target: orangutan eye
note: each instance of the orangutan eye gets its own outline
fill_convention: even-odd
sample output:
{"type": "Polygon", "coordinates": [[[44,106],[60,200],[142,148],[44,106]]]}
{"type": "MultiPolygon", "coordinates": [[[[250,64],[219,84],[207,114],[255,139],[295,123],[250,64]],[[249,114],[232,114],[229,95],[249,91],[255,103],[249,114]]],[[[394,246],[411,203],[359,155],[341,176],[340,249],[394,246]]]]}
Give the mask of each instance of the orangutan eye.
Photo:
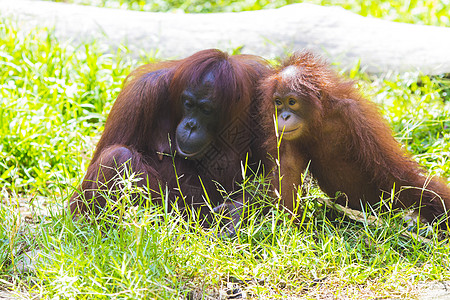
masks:
{"type": "Polygon", "coordinates": [[[297,102],[294,98],[290,98],[289,101],[289,105],[292,106],[296,104],[297,102]]]}
{"type": "Polygon", "coordinates": [[[184,105],[187,110],[188,109],[192,108],[193,105],[192,105],[191,101],[187,100],[184,102],[184,105]]]}
{"type": "Polygon", "coordinates": [[[277,97],[274,101],[275,105],[278,106],[282,105],[282,101],[278,98],[277,97]]]}
{"type": "Polygon", "coordinates": [[[208,115],[212,113],[212,109],[208,107],[202,107],[202,112],[206,115],[208,115]]]}

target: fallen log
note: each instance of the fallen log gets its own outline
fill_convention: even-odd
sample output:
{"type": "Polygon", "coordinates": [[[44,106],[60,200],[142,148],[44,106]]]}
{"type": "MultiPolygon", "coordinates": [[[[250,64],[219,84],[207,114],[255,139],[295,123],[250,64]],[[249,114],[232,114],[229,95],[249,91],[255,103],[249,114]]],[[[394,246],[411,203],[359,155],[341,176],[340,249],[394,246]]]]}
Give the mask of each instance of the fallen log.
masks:
{"type": "Polygon", "coordinates": [[[38,25],[54,27],[57,39],[81,41],[97,40],[116,47],[123,43],[135,54],[154,51],[162,58],[184,57],[204,48],[219,48],[223,50],[230,50],[242,47],[242,52],[261,55],[267,58],[282,56],[287,52],[304,48],[311,48],[321,52],[332,61],[339,63],[345,68],[349,68],[359,61],[365,71],[375,73],[394,71],[420,71],[426,74],[435,74],[450,73],[450,28],[399,23],[357,15],[339,7],[324,7],[305,3],[290,5],[277,9],[231,13],[194,14],[141,12],[40,1],[22,0],[0,0],[0,16],[12,16],[19,21],[21,28],[31,28],[38,25]]]}

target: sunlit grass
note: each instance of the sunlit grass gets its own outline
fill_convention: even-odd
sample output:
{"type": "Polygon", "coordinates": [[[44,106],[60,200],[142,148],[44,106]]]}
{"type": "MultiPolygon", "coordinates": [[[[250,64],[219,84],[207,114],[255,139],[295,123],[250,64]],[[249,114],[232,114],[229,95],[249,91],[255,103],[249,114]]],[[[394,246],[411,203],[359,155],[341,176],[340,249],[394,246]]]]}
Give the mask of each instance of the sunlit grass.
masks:
{"type": "Polygon", "coordinates": [[[127,9],[145,11],[164,12],[173,11],[191,13],[233,12],[264,9],[281,7],[285,5],[303,2],[317,4],[325,6],[340,6],[363,16],[369,16],[393,21],[409,23],[444,26],[450,26],[450,21],[448,8],[450,4],[448,0],[405,1],[399,0],[340,0],[336,1],[326,0],[308,0],[304,1],[288,0],[226,0],[214,1],[192,0],[187,1],[181,0],[161,0],[157,1],[145,0],[51,0],[49,1],[93,5],[103,7],[127,9]]]}
{"type": "Polygon", "coordinates": [[[79,45],[76,49],[67,44],[60,44],[49,30],[37,30],[30,33],[22,32],[11,21],[3,20],[0,24],[0,101],[0,183],[4,189],[13,190],[19,193],[51,195],[58,191],[58,186],[84,172],[83,163],[92,153],[95,140],[109,110],[111,103],[121,88],[122,81],[136,63],[131,61],[126,54],[126,49],[119,49],[116,54],[105,54],[94,45],[79,45]]]}
{"type": "Polygon", "coordinates": [[[167,299],[197,295],[217,297],[235,290],[250,297],[276,297],[326,295],[344,296],[350,290],[350,298],[361,297],[361,290],[373,296],[412,296],[415,292],[407,287],[417,281],[446,279],[450,275],[449,264],[449,250],[447,241],[440,241],[436,235],[430,235],[427,244],[409,236],[402,224],[402,214],[385,214],[378,226],[339,220],[332,223],[324,216],[323,208],[311,199],[306,202],[307,217],[301,226],[293,226],[290,219],[280,211],[272,210],[267,216],[261,216],[255,212],[250,213],[249,225],[241,227],[233,239],[216,239],[217,228],[204,229],[191,219],[189,223],[175,210],[168,214],[163,207],[152,206],[128,208],[126,217],[119,219],[102,218],[93,223],[81,221],[74,222],[62,213],[51,215],[35,230],[33,238],[41,250],[33,274],[32,291],[49,298],[60,297],[105,298],[154,298],[167,299]]]}

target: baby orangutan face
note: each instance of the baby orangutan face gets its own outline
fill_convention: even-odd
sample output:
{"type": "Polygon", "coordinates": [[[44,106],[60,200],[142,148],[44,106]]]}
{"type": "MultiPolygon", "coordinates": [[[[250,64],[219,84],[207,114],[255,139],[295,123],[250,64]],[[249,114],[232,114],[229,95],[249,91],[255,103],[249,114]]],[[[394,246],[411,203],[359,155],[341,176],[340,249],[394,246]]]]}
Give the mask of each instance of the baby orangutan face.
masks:
{"type": "Polygon", "coordinates": [[[299,72],[295,66],[289,66],[280,73],[281,84],[278,84],[273,95],[273,102],[276,109],[277,123],[279,136],[282,136],[284,140],[294,140],[306,134],[309,122],[312,115],[311,112],[313,108],[311,103],[298,87],[294,88],[295,84],[293,81],[299,72]]]}
{"type": "Polygon", "coordinates": [[[278,132],[280,136],[283,135],[283,139],[288,140],[293,140],[299,138],[302,134],[305,129],[304,127],[306,126],[305,121],[301,116],[301,104],[296,94],[291,92],[286,94],[275,92],[273,101],[276,108],[277,114],[277,118],[278,132]]]}

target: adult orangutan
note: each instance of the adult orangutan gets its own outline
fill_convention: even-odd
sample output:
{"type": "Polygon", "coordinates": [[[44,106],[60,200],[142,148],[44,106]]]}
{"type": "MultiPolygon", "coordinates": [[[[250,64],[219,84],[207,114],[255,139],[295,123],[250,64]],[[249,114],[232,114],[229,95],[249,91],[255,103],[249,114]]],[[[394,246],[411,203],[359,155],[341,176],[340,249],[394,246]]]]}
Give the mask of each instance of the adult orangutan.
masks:
{"type": "Polygon", "coordinates": [[[180,206],[200,209],[202,215],[206,216],[209,210],[205,204],[205,192],[212,205],[229,212],[236,224],[244,201],[241,196],[234,200],[224,198],[222,191],[231,192],[239,187],[235,184],[242,179],[241,161],[245,163],[248,154],[248,164],[255,168],[266,156],[261,146],[263,140],[261,127],[256,125],[254,117],[261,100],[256,96],[257,81],[269,71],[268,63],[260,57],[249,55],[230,55],[214,49],[198,52],[184,59],[144,65],[129,75],[107,119],[104,131],[98,144],[80,189],[71,199],[70,208],[73,214],[93,209],[98,212],[107,201],[105,191],[117,188],[117,183],[113,179],[124,172],[124,166],[143,178],[136,183],[140,186],[148,186],[151,191],[152,201],[161,204],[160,187],[167,187],[170,201],[177,199],[180,206]]]}
{"type": "MultiPolygon", "coordinates": [[[[301,173],[305,171],[308,163],[310,172],[324,192],[331,197],[336,197],[337,203],[348,206],[353,209],[361,209],[361,203],[378,204],[381,199],[393,199],[392,208],[416,208],[422,218],[431,221],[449,215],[450,203],[450,190],[441,179],[427,177],[426,172],[407,154],[393,137],[392,132],[375,105],[362,97],[354,87],[354,83],[340,78],[328,65],[307,50],[290,56],[274,73],[262,81],[264,125],[267,130],[273,130],[274,122],[274,111],[276,111],[277,131],[281,137],[280,156],[280,170],[282,177],[281,194],[285,207],[292,212],[295,205],[294,187],[300,184],[301,173]]],[[[276,147],[277,139],[273,135],[268,142],[273,152],[276,147]]]]}

